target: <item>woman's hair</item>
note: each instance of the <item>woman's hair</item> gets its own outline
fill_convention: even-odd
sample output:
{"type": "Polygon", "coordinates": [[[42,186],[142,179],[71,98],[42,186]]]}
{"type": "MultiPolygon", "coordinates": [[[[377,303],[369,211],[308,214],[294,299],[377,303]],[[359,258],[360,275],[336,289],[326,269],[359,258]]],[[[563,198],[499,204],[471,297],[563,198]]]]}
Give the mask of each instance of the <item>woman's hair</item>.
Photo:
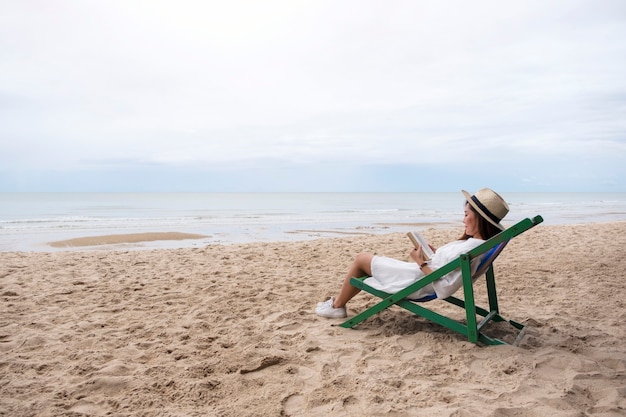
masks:
{"type": "MultiPolygon", "coordinates": [[[[478,226],[479,232],[481,236],[484,240],[487,240],[499,233],[501,230],[492,224],[483,217],[475,210],[473,206],[466,202],[465,204],[475,213],[478,220],[478,226]]],[[[466,240],[472,237],[468,235],[464,232],[459,240],[466,240]]]]}

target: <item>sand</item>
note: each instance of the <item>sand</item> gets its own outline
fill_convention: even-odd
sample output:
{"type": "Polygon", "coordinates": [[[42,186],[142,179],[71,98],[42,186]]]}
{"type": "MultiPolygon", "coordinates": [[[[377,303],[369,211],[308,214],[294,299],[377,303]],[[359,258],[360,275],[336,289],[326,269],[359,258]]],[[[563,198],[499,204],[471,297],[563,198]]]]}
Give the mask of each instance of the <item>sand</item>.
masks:
{"type": "Polygon", "coordinates": [[[206,235],[175,232],[147,232],[145,233],[118,234],[99,236],[92,236],[76,238],[58,241],[50,242],[49,245],[54,248],[60,248],[83,247],[107,245],[134,244],[143,242],[164,241],[174,240],[201,239],[206,235]]]}
{"type": "MultiPolygon", "coordinates": [[[[0,416],[380,416],[626,416],[626,292],[623,287],[626,264],[626,221],[617,223],[559,226],[541,225],[514,240],[495,263],[502,314],[528,324],[528,334],[519,347],[474,345],[461,336],[394,306],[352,330],[333,326],[341,321],[315,317],[314,304],[334,294],[355,253],[366,250],[406,260],[410,244],[403,234],[345,237],[293,243],[261,243],[181,249],[68,251],[0,253],[0,416]]],[[[428,229],[423,234],[437,246],[457,237],[460,230],[428,229]]],[[[374,303],[372,296],[360,293],[349,306],[350,315],[374,303]]],[[[485,290],[477,282],[477,301],[484,301],[485,290]]]]}

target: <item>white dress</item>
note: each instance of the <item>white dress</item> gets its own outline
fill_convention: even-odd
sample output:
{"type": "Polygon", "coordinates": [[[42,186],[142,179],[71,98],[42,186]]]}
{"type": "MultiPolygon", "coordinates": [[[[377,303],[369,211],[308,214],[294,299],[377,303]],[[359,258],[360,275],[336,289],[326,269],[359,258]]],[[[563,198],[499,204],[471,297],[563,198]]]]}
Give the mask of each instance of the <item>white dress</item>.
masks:
{"type": "MultiPolygon", "coordinates": [[[[425,276],[415,262],[406,262],[382,256],[374,256],[371,263],[372,276],[363,282],[376,289],[389,293],[396,293],[425,276]]],[[[456,269],[407,297],[411,299],[417,299],[429,295],[435,294],[441,299],[450,296],[462,286],[462,275],[460,269],[456,269]]],[[[466,240],[454,241],[438,248],[434,256],[429,262],[431,269],[435,270],[443,266],[486,241],[479,239],[470,238],[466,240]]],[[[476,271],[480,262],[480,256],[472,261],[471,267],[472,273],[476,271]]]]}

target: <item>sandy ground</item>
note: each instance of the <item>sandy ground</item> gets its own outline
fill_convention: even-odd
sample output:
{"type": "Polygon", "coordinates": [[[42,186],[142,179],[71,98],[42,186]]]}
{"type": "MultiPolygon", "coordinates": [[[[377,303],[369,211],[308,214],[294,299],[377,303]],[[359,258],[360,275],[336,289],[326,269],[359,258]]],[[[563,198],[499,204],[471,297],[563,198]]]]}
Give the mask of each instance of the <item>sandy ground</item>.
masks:
{"type": "Polygon", "coordinates": [[[61,248],[86,247],[107,245],[132,244],[144,242],[173,240],[200,239],[207,236],[204,235],[175,232],[147,232],[145,233],[119,234],[100,236],[95,236],[83,237],[51,242],[48,244],[54,248],[61,248]]]}
{"type": "MultiPolygon", "coordinates": [[[[406,260],[411,244],[403,234],[346,237],[293,243],[258,243],[185,249],[60,251],[45,253],[0,253],[0,415],[5,416],[380,416],[608,416],[626,416],[626,296],[624,281],[626,264],[626,222],[564,226],[541,225],[512,241],[495,265],[502,314],[527,324],[530,330],[519,347],[473,345],[461,336],[394,306],[352,330],[333,326],[341,321],[316,317],[313,312],[316,303],[334,295],[355,253],[366,250],[406,260]]],[[[437,247],[457,237],[461,230],[427,229],[423,234],[437,247]]],[[[361,293],[348,305],[350,315],[374,304],[374,298],[361,293]]],[[[429,305],[460,318],[463,312],[437,300],[429,305]]],[[[478,301],[484,301],[485,292],[480,279],[476,284],[478,301]]]]}

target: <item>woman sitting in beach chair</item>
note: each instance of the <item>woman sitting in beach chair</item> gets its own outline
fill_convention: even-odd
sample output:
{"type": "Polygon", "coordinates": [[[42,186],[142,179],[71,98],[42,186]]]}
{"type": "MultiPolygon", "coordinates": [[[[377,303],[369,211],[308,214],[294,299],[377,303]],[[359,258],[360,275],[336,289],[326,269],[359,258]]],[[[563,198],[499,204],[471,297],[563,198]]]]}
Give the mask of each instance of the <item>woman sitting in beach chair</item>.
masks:
{"type": "MultiPolygon", "coordinates": [[[[431,260],[425,261],[421,246],[412,250],[409,255],[414,262],[406,262],[369,253],[359,253],[350,268],[337,296],[317,304],[315,311],[317,315],[330,318],[343,318],[347,316],[346,305],[360,290],[350,284],[350,278],[368,276],[365,283],[374,288],[389,293],[395,293],[424,277],[486,241],[505,228],[499,223],[509,211],[509,207],[499,194],[488,188],[484,188],[472,195],[463,190],[462,192],[466,199],[464,219],[465,230],[462,236],[457,240],[447,244],[436,250],[432,248],[435,253],[431,260]]],[[[407,298],[418,299],[428,297],[447,298],[462,286],[461,270],[457,269],[421,289],[407,298]]],[[[472,273],[478,268],[480,257],[472,260],[472,273]]]]}

